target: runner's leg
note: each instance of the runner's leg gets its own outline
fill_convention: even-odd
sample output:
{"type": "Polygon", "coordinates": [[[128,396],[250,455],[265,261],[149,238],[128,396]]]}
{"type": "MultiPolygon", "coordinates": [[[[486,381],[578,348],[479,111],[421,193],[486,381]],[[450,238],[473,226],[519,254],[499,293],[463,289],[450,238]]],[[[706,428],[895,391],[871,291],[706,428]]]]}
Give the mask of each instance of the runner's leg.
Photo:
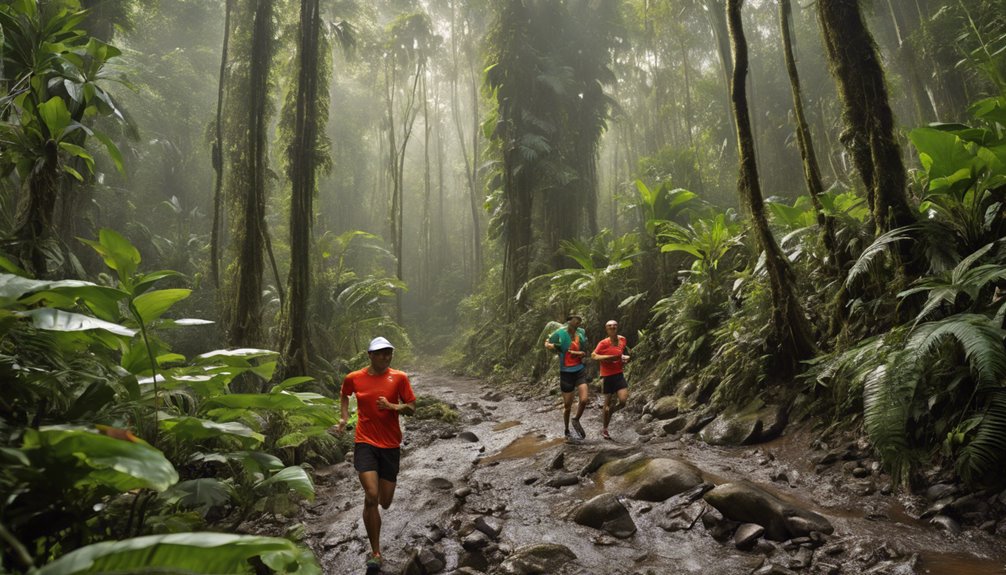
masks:
{"type": "Polygon", "coordinates": [[[567,435],[569,431],[569,425],[570,415],[573,398],[573,391],[569,392],[562,392],[562,395],[564,407],[563,417],[564,419],[564,428],[567,435]]]}
{"type": "Polygon", "coordinates": [[[363,519],[368,538],[372,549],[372,553],[377,555],[381,554],[380,545],[381,517],[378,506],[379,500],[379,481],[377,471],[367,471],[359,473],[359,479],[364,491],[364,498],[363,519]]]}
{"type": "Polygon", "coordinates": [[[387,509],[390,507],[393,499],[397,483],[383,479],[379,479],[378,485],[379,497],[379,503],[382,508],[387,509]]]}

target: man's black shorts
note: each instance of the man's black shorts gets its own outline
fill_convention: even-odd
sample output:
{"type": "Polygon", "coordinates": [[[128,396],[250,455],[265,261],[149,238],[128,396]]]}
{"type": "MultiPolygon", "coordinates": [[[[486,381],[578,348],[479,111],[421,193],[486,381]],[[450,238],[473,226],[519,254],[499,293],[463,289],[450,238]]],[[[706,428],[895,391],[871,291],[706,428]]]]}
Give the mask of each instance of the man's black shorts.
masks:
{"type": "Polygon", "coordinates": [[[586,384],[587,371],[585,368],[575,372],[560,372],[560,388],[563,393],[571,393],[580,385],[586,384]]]}
{"type": "Polygon", "coordinates": [[[619,373],[602,377],[603,385],[602,390],[603,394],[612,394],[617,392],[618,390],[627,388],[627,383],[623,373],[619,373]]]}
{"type": "Polygon", "coordinates": [[[354,466],[357,472],[376,471],[379,478],[394,483],[396,482],[400,464],[400,448],[381,448],[365,443],[355,443],[354,450],[354,466]]]}

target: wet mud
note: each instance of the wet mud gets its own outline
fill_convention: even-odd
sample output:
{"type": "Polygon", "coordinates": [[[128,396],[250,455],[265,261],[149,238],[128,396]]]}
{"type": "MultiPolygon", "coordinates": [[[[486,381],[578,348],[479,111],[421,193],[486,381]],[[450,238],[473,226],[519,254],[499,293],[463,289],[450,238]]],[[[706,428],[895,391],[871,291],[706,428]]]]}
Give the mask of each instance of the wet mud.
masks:
{"type": "MultiPolygon", "coordinates": [[[[581,503],[602,492],[619,493],[619,480],[578,473],[599,451],[619,447],[636,449],[651,457],[669,457],[694,464],[712,484],[745,479],[785,500],[828,517],[836,529],[828,543],[844,549],[843,557],[861,557],[877,552],[914,560],[900,563],[890,572],[955,575],[1006,575],[1006,541],[983,532],[968,529],[959,535],[938,531],[906,510],[916,506],[903,495],[855,495],[845,488],[842,474],[819,475],[809,460],[809,436],[799,431],[762,446],[723,448],[710,446],[690,436],[660,438],[635,433],[641,416],[629,410],[615,414],[610,429],[613,441],[600,438],[600,396],[595,396],[582,419],[588,437],[571,443],[563,438],[561,405],[556,395],[520,401],[483,386],[478,380],[429,374],[411,376],[417,394],[433,396],[457,406],[461,419],[456,425],[403,419],[405,444],[396,494],[391,508],[382,512],[383,573],[404,573],[417,549],[435,547],[443,552],[441,573],[451,574],[466,564],[476,572],[503,573],[499,564],[492,561],[531,544],[554,543],[567,547],[576,557],[557,570],[555,575],[750,574],[767,562],[764,553],[742,551],[712,538],[699,520],[692,528],[668,531],[660,526],[666,514],[660,504],[621,498],[638,529],[631,537],[620,539],[571,521],[570,514],[581,503]],[[477,517],[492,517],[502,528],[491,546],[488,564],[473,565],[461,542],[477,517]],[[576,484],[552,486],[559,475],[576,475],[576,484]]],[[[326,471],[325,482],[319,481],[317,498],[305,518],[307,539],[328,575],[362,573],[368,545],[361,517],[363,496],[351,464],[344,463],[326,471]]],[[[834,559],[835,573],[850,574],[864,572],[858,563],[834,559]]],[[[819,573],[815,566],[794,573],[819,573]]]]}

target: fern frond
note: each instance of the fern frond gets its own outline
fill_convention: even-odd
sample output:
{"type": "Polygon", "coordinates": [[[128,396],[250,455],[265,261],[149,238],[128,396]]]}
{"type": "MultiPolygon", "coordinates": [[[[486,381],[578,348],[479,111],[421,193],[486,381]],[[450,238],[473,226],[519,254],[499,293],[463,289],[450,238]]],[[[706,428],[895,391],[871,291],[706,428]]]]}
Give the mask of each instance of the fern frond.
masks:
{"type": "Polygon", "coordinates": [[[889,231],[876,238],[860,255],[849,271],[845,281],[845,286],[850,287],[856,279],[870,270],[879,256],[887,252],[892,245],[900,241],[913,239],[912,233],[917,232],[917,226],[906,226],[889,231]]]}
{"type": "Polygon", "coordinates": [[[973,375],[980,386],[994,384],[1006,378],[1006,349],[1003,345],[1006,332],[987,317],[980,314],[957,314],[942,320],[919,325],[911,335],[906,348],[912,355],[910,361],[917,364],[927,363],[927,358],[944,337],[950,337],[959,342],[963,349],[973,375]]]}
{"type": "Polygon", "coordinates": [[[965,481],[971,482],[994,470],[1001,470],[1006,452],[1006,389],[1001,387],[991,392],[982,418],[976,429],[976,436],[964,448],[956,463],[957,471],[965,481]]]}
{"type": "Polygon", "coordinates": [[[899,483],[905,477],[911,463],[908,427],[919,379],[917,365],[911,362],[908,352],[898,351],[888,356],[888,360],[865,375],[863,388],[864,400],[864,424],[871,441],[895,482],[899,483]]]}

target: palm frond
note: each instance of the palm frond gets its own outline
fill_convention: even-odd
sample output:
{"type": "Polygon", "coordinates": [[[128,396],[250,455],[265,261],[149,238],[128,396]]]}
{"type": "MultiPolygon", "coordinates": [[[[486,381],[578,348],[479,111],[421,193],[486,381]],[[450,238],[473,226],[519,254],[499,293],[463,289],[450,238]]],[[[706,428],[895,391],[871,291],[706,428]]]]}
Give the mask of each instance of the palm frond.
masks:
{"type": "Polygon", "coordinates": [[[879,236],[864,250],[850,269],[845,281],[845,286],[849,287],[861,276],[870,271],[878,257],[888,252],[895,243],[905,240],[913,239],[912,233],[918,230],[916,225],[897,228],[879,236]]]}
{"type": "Polygon", "coordinates": [[[991,319],[981,314],[956,314],[940,321],[924,323],[918,326],[909,337],[906,348],[913,356],[908,360],[916,364],[924,363],[926,358],[943,338],[950,337],[959,342],[963,349],[973,375],[980,386],[996,384],[1006,378],[1006,350],[1003,345],[1006,330],[993,323],[991,319]]]}
{"type": "Polygon", "coordinates": [[[1001,470],[1006,452],[1006,388],[1000,387],[990,393],[987,405],[980,421],[977,426],[975,437],[964,448],[956,463],[957,471],[965,481],[971,482],[992,471],[1001,470]]]}

